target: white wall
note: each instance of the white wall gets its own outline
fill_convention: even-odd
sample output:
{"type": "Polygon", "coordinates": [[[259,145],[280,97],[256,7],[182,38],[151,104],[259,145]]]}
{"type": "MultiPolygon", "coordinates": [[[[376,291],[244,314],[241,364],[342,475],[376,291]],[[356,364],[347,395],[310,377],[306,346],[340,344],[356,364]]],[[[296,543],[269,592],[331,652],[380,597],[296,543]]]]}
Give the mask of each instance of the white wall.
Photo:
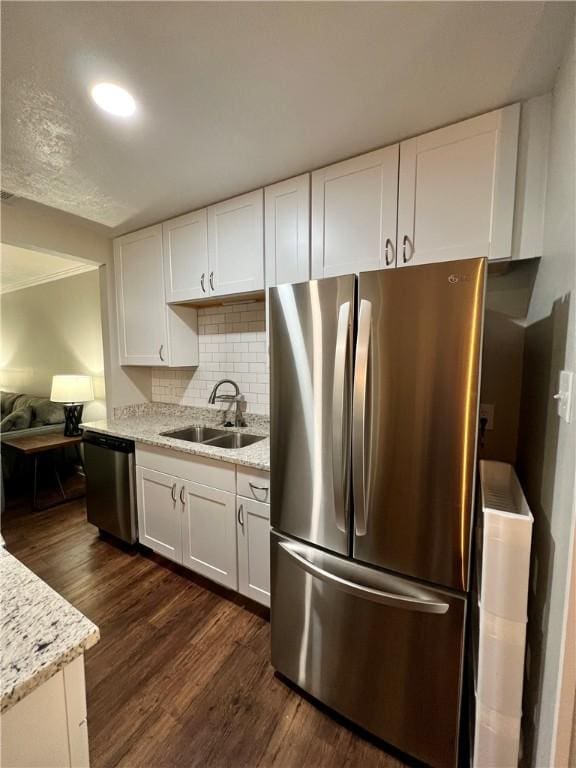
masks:
{"type": "MultiPolygon", "coordinates": [[[[167,370],[163,368],[152,369],[152,400],[160,402],[167,402],[190,406],[207,407],[209,394],[217,380],[229,378],[237,382],[247,401],[247,412],[269,415],[269,381],[266,349],[265,302],[255,302],[203,308],[198,310],[199,366],[194,369],[167,370]]],[[[233,389],[222,389],[223,394],[233,389]]]]}
{"type": "Polygon", "coordinates": [[[110,413],[115,406],[149,401],[151,396],[151,378],[149,369],[133,368],[121,368],[118,362],[118,352],[112,242],[103,228],[72,215],[22,199],[1,205],[1,216],[2,226],[0,239],[4,243],[72,257],[101,265],[100,273],[104,361],[107,404],[110,413]]]}
{"type": "Polygon", "coordinates": [[[0,387],[7,390],[49,397],[53,374],[87,374],[93,377],[96,400],[85,406],[84,416],[88,421],[106,417],[102,331],[100,304],[99,274],[97,270],[4,294],[1,298],[1,323],[0,340],[1,350],[0,387]]]}
{"type": "Polygon", "coordinates": [[[572,532],[574,523],[574,503],[576,410],[571,425],[559,420],[553,395],[557,391],[558,373],[562,368],[576,370],[575,219],[575,107],[575,41],[572,37],[553,91],[549,163],[545,217],[544,252],[530,305],[526,329],[520,433],[518,451],[518,470],[535,517],[528,636],[527,680],[523,725],[525,737],[526,764],[543,768],[561,768],[560,755],[556,748],[560,685],[563,668],[568,583],[572,553],[572,532]]]}

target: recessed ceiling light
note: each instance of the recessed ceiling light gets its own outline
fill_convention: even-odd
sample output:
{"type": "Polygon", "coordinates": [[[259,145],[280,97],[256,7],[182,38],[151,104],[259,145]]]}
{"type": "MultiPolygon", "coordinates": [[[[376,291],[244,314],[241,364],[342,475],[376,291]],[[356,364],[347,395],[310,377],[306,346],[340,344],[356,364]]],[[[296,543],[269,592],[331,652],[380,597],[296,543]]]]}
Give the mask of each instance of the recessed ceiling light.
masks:
{"type": "Polygon", "coordinates": [[[118,116],[127,117],[133,114],[136,108],[134,98],[124,89],[112,83],[99,83],[92,88],[91,95],[93,99],[99,107],[108,112],[118,116]]]}

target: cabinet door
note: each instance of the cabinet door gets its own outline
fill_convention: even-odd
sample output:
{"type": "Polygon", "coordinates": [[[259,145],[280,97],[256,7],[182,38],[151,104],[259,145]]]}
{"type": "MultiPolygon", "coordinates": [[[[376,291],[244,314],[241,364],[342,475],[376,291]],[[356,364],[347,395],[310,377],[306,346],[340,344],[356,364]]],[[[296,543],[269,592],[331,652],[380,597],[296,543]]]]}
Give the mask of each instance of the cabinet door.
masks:
{"type": "Polygon", "coordinates": [[[399,146],[394,145],[337,164],[312,173],[312,278],[322,278],[395,266],[399,146]]]}
{"type": "Polygon", "coordinates": [[[166,341],[166,321],[162,253],[162,225],[156,225],[114,240],[114,254],[118,323],[119,356],[121,365],[139,365],[162,366],[167,364],[166,341]]]}
{"type": "Polygon", "coordinates": [[[235,495],[230,493],[192,482],[186,482],[184,486],[183,559],[183,565],[208,578],[232,589],[237,590],[237,566],[235,516],[235,495]]]}
{"type": "Polygon", "coordinates": [[[519,114],[519,104],[508,107],[402,142],[400,148],[399,202],[398,207],[398,266],[485,256],[492,259],[510,258],[514,203],[519,114]]]}
{"type": "Polygon", "coordinates": [[[257,191],[208,207],[209,272],[210,294],[215,296],[254,291],[264,289],[263,215],[263,190],[257,191]]]}
{"type": "Polygon", "coordinates": [[[310,216],[309,212],[310,178],[309,174],[305,174],[265,188],[265,248],[266,282],[267,287],[285,283],[303,282],[310,279],[310,216]]]}
{"type": "Polygon", "coordinates": [[[177,218],[162,224],[164,272],[167,302],[172,302],[199,299],[209,295],[208,241],[207,210],[203,209],[177,218]]]}
{"type": "Polygon", "coordinates": [[[241,593],[267,606],[270,606],[270,538],[269,505],[237,496],[237,533],[238,555],[238,588],[241,593]]]}
{"type": "Polygon", "coordinates": [[[182,481],[171,475],[142,467],[137,466],[137,498],[139,531],[138,536],[140,543],[151,548],[156,552],[178,563],[182,563],[182,504],[179,494],[182,487],[182,481]]]}

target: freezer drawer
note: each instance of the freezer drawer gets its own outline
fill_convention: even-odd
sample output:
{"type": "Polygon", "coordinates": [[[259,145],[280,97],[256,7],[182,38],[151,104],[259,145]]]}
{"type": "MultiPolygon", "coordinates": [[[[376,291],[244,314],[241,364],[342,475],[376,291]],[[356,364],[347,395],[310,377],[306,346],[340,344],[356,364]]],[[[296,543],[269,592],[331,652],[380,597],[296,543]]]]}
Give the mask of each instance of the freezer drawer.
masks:
{"type": "Polygon", "coordinates": [[[467,603],[464,596],[434,589],[360,565],[353,561],[323,552],[273,533],[271,545],[271,605],[272,663],[277,670],[310,694],[352,721],[401,750],[427,763],[444,768],[457,765],[465,619],[467,603]]]}

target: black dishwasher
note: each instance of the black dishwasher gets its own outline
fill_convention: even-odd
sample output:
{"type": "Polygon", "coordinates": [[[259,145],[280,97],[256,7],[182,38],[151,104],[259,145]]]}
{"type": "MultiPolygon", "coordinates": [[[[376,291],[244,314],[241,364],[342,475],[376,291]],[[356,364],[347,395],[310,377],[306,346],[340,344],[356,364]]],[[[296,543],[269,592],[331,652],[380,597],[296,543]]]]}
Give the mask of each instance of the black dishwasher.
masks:
{"type": "Polygon", "coordinates": [[[136,509],[134,444],[131,440],[92,432],[85,432],[83,437],[84,459],[85,463],[87,516],[88,521],[103,531],[129,544],[134,544],[137,540],[137,518],[136,509]]]}

